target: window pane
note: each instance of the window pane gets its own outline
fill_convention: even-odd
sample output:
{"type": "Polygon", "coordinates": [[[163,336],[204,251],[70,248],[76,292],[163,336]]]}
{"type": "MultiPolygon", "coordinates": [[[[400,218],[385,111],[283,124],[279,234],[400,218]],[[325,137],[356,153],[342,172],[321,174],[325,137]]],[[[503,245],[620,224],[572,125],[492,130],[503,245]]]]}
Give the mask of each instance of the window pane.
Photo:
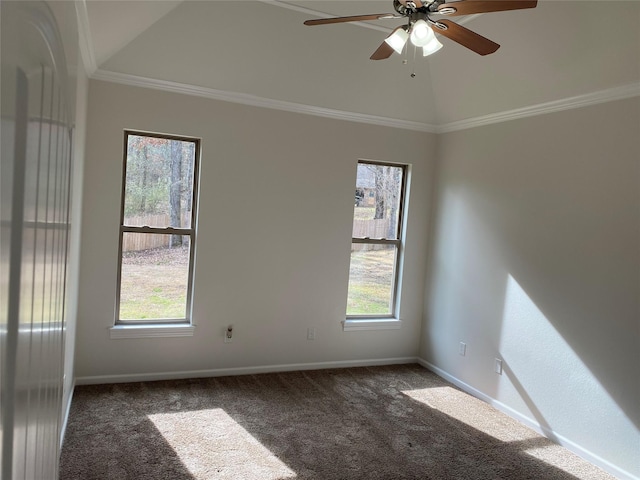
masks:
{"type": "Polygon", "coordinates": [[[122,254],[119,320],[170,319],[186,319],[190,243],[189,236],[160,234],[136,233],[124,232],[123,237],[123,249],[122,254]]]}
{"type": "Polygon", "coordinates": [[[353,237],[360,238],[377,238],[398,239],[399,230],[398,225],[399,219],[402,185],[403,167],[358,163],[357,178],[355,194],[353,237]]]}
{"type": "Polygon", "coordinates": [[[379,245],[357,244],[352,244],[348,295],[347,315],[390,315],[392,311],[392,305],[396,249],[395,245],[379,245]]]}
{"type": "Polygon", "coordinates": [[[195,158],[195,142],[175,140],[148,136],[128,135],[127,148],[124,211],[124,225],[138,226],[190,228],[193,191],[193,181],[195,158]]]}

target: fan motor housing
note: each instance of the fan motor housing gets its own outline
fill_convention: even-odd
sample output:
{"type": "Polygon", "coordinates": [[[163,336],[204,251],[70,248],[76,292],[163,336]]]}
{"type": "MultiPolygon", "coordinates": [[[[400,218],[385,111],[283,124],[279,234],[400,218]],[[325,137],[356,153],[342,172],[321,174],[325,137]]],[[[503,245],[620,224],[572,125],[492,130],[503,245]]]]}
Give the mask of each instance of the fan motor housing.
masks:
{"type": "Polygon", "coordinates": [[[408,8],[398,0],[393,0],[393,6],[394,8],[400,15],[407,16],[410,12],[408,8]]]}

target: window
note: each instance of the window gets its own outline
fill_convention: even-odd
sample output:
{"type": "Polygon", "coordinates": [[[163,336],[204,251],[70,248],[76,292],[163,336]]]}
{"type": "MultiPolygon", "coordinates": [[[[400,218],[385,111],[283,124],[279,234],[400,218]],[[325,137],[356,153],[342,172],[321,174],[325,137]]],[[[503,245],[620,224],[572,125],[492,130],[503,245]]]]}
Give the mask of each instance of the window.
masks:
{"type": "Polygon", "coordinates": [[[360,161],[357,168],[349,281],[347,308],[347,319],[385,319],[393,318],[396,313],[396,304],[399,264],[402,245],[402,232],[406,170],[406,166],[400,165],[360,161]]]}
{"type": "Polygon", "coordinates": [[[194,258],[198,163],[200,145],[198,139],[130,131],[125,131],[123,179],[119,249],[118,282],[116,308],[116,324],[167,323],[190,323],[191,299],[194,258]]]}

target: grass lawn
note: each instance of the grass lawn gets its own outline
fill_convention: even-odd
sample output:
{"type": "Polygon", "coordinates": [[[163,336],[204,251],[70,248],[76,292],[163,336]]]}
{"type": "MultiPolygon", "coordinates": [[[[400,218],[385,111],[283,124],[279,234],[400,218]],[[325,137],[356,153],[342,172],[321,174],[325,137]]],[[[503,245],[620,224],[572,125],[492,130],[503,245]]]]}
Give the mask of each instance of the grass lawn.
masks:
{"type": "MultiPolygon", "coordinates": [[[[348,291],[347,315],[391,314],[391,305],[395,252],[393,246],[384,249],[365,251],[353,251],[351,255],[350,272],[350,279],[348,291]]],[[[354,220],[359,221],[374,220],[375,207],[354,207],[354,220]]],[[[358,234],[375,236],[372,229],[365,229],[365,233],[359,232],[358,234]]],[[[375,229],[375,225],[367,228],[375,229]]]]}
{"type": "Polygon", "coordinates": [[[188,265],[189,252],[188,247],[178,247],[174,248],[163,248],[134,252],[126,252],[123,256],[120,304],[120,320],[137,320],[174,318],[178,319],[185,318],[186,308],[188,265]]]}
{"type": "Polygon", "coordinates": [[[353,251],[351,255],[350,274],[350,279],[348,292],[347,315],[391,314],[391,291],[394,267],[395,249],[391,247],[382,250],[362,251],[353,251]]]}

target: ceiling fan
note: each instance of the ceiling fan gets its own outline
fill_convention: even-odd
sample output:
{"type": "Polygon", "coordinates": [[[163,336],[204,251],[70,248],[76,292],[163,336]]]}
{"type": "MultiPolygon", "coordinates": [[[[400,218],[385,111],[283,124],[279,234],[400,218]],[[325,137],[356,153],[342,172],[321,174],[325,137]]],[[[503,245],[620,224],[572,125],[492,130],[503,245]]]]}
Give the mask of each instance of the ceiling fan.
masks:
{"type": "Polygon", "coordinates": [[[434,31],[481,55],[494,53],[500,45],[460,25],[445,19],[432,19],[431,15],[454,16],[533,8],[537,6],[537,0],[463,0],[446,2],[446,0],[393,0],[393,5],[396,13],[388,13],[314,19],[305,21],[305,25],[319,25],[384,19],[407,18],[407,24],[398,27],[388,36],[371,56],[371,60],[379,60],[389,58],[394,51],[401,54],[408,39],[417,47],[422,47],[424,57],[438,51],[442,46],[435,36],[434,31]]]}

